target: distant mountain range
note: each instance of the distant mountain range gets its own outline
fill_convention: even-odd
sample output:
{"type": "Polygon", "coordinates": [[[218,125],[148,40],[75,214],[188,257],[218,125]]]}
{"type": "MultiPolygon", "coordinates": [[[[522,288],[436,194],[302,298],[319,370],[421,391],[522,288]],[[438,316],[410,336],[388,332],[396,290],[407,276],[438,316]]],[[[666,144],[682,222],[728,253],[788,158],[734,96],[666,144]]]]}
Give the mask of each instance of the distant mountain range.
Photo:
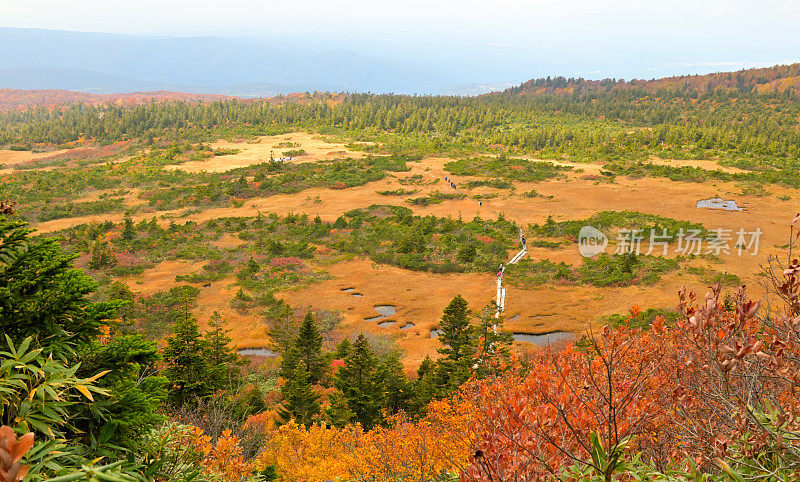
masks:
{"type": "MultiPolygon", "coordinates": [[[[94,75],[88,71],[65,69],[57,71],[67,89],[48,89],[51,69],[28,68],[0,72],[0,86],[22,82],[29,75],[32,80],[28,83],[37,89],[0,89],[0,111],[40,106],[51,107],[73,103],[135,105],[154,100],[214,101],[229,98],[248,98],[250,93],[260,92],[259,98],[269,98],[282,95],[290,99],[304,99],[305,95],[298,92],[286,95],[275,85],[258,84],[244,85],[226,90],[226,94],[202,92],[181,92],[182,86],[151,81],[139,81],[111,75],[94,75]],[[131,93],[100,94],[86,91],[102,92],[114,85],[131,93]],[[158,89],[147,91],[136,91],[139,87],[158,89]],[[91,89],[79,88],[91,84],[91,89]]],[[[649,80],[634,80],[628,81],[612,79],[594,80],[559,77],[532,79],[512,87],[507,84],[462,84],[454,86],[452,91],[443,88],[444,95],[479,95],[491,93],[495,95],[508,95],[571,94],[581,92],[624,90],[634,88],[642,88],[654,94],[660,91],[670,91],[682,95],[702,94],[715,89],[722,89],[747,93],[780,93],[789,90],[800,93],[800,62],[795,64],[702,75],[675,76],[649,80]]],[[[308,84],[302,91],[319,91],[308,84]]]]}
{"type": "MultiPolygon", "coordinates": [[[[200,93],[228,94],[244,97],[260,97],[302,91],[360,91],[409,93],[420,92],[438,92],[457,83],[459,79],[432,68],[402,62],[363,57],[350,50],[340,49],[313,52],[278,47],[266,41],[212,37],[151,37],[27,29],[0,28],[0,88],[25,89],[62,89],[99,94],[160,90],[200,93]]],[[[461,86],[467,91],[481,90],[478,86],[468,84],[461,86]]]]}
{"type": "MultiPolygon", "coordinates": [[[[233,38],[209,36],[176,37],[110,34],[34,29],[0,28],[0,89],[61,89],[96,94],[109,94],[146,91],[164,91],[258,97],[309,91],[466,95],[477,95],[506,89],[532,77],[551,74],[598,79],[605,77],[640,77],[644,71],[651,77],[664,77],[689,71],[703,73],[735,68],[739,65],[765,65],[763,57],[747,49],[736,62],[717,62],[714,57],[686,58],[652,50],[608,51],[601,45],[585,45],[580,48],[558,48],[547,45],[494,43],[485,33],[479,32],[467,38],[449,39],[436,32],[409,34],[407,39],[389,42],[367,37],[300,32],[289,35],[265,32],[266,37],[233,38]]],[[[685,47],[686,55],[712,55],[685,47]]],[[[626,41],[625,46],[637,47],[626,41]]]]}

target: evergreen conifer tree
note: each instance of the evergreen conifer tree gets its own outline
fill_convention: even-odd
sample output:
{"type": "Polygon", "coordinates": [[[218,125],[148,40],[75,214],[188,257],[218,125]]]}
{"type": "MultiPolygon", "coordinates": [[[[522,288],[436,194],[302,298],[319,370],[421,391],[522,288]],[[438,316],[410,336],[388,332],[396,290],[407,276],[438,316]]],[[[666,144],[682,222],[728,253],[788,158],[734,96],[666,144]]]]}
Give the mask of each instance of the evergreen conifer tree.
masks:
{"type": "Polygon", "coordinates": [[[348,338],[344,338],[336,347],[336,351],[334,353],[334,358],[337,359],[343,360],[351,353],[352,349],[352,344],[348,338]]]}
{"type": "MultiPolygon", "coordinates": [[[[162,421],[161,404],[166,395],[166,379],[156,375],[154,366],[160,358],[155,343],[146,341],[140,336],[126,336],[113,332],[101,343],[100,335],[105,333],[107,320],[114,319],[117,309],[126,303],[110,295],[111,301],[95,303],[88,298],[98,285],[72,263],[77,256],[64,253],[57,240],[49,238],[30,239],[31,230],[24,223],[13,218],[13,213],[2,213],[0,217],[0,332],[11,339],[11,345],[19,346],[29,336],[32,345],[42,349],[42,358],[51,360],[51,366],[63,366],[68,370],[63,381],[95,379],[94,386],[105,391],[95,393],[94,399],[84,403],[61,401],[38,409],[61,420],[68,439],[73,443],[66,451],[80,453],[90,446],[108,457],[114,457],[120,447],[134,447],[143,432],[162,421]]],[[[0,419],[6,420],[8,406],[0,406],[0,419]]],[[[43,440],[53,436],[52,431],[41,429],[43,440]]],[[[37,431],[45,425],[37,425],[37,431]]]]}
{"type": "Polygon", "coordinates": [[[374,356],[364,335],[360,334],[353,346],[352,353],[345,359],[343,367],[339,368],[334,379],[334,385],[342,394],[346,402],[347,408],[354,413],[354,420],[359,422],[365,429],[369,429],[382,422],[384,409],[386,405],[385,386],[383,375],[379,369],[374,356]]]}
{"type": "Polygon", "coordinates": [[[383,380],[386,399],[386,409],[389,414],[395,414],[401,412],[410,412],[414,395],[414,386],[409,381],[406,376],[398,353],[393,353],[385,358],[381,364],[379,370],[379,378],[383,380]]]}
{"type": "Polygon", "coordinates": [[[211,393],[213,386],[209,379],[209,366],[206,359],[207,347],[205,340],[201,337],[196,320],[190,316],[184,315],[177,320],[174,327],[174,334],[167,339],[167,344],[163,352],[165,367],[163,373],[169,382],[169,388],[168,401],[176,406],[191,402],[197,397],[205,397],[211,393]]]}
{"type": "Polygon", "coordinates": [[[204,336],[206,347],[206,360],[208,364],[208,380],[214,390],[231,388],[231,382],[239,376],[240,368],[245,362],[230,346],[231,339],[228,335],[229,330],[225,329],[225,324],[218,312],[214,312],[209,320],[210,330],[204,336]]]}
{"type": "Polygon", "coordinates": [[[424,415],[427,405],[433,400],[436,395],[435,377],[436,375],[436,365],[430,357],[426,356],[417,371],[417,379],[413,385],[413,398],[410,403],[410,412],[417,416],[424,415]]]}
{"type": "Polygon", "coordinates": [[[29,236],[32,231],[25,223],[10,216],[0,214],[0,333],[7,335],[17,344],[30,335],[48,353],[54,353],[61,358],[74,359],[76,347],[97,337],[106,320],[114,318],[116,309],[124,303],[116,301],[101,303],[92,303],[87,297],[97,289],[97,284],[80,270],[73,267],[73,261],[78,256],[64,253],[56,239],[47,238],[31,240],[29,236]]]}
{"type": "Polygon", "coordinates": [[[470,315],[467,302],[461,295],[457,295],[448,305],[444,310],[440,325],[442,332],[438,338],[446,347],[439,349],[440,353],[453,360],[459,360],[470,353],[471,337],[470,315]]]}
{"type": "Polygon", "coordinates": [[[122,239],[129,241],[133,240],[136,236],[136,230],[133,222],[130,216],[126,215],[123,222],[123,227],[121,235],[122,239]]]}
{"type": "Polygon", "coordinates": [[[435,377],[435,388],[438,396],[446,396],[453,392],[462,384],[469,379],[473,359],[474,349],[473,328],[470,323],[470,315],[466,301],[461,295],[457,295],[445,309],[440,324],[442,332],[438,338],[445,346],[438,351],[445,356],[437,362],[435,377]]]}
{"type": "Polygon", "coordinates": [[[284,355],[281,370],[281,374],[284,378],[288,378],[293,371],[296,364],[302,361],[307,366],[309,383],[316,384],[320,382],[324,373],[325,367],[325,361],[322,354],[322,347],[323,339],[314,319],[313,315],[309,311],[300,326],[298,334],[293,347],[288,350],[284,355]]]}
{"type": "Polygon", "coordinates": [[[318,396],[314,392],[309,379],[308,371],[304,362],[301,359],[293,368],[281,390],[284,398],[284,404],[278,412],[278,415],[282,421],[287,422],[292,419],[298,423],[308,427],[314,422],[320,411],[320,406],[318,400],[318,396]]]}

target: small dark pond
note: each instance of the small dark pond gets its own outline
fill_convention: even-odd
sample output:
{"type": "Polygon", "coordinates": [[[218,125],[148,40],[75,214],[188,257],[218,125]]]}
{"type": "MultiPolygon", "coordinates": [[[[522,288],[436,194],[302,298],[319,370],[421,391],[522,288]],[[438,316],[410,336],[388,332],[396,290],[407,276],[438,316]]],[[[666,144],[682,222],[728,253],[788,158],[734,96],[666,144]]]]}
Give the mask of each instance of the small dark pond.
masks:
{"type": "Polygon", "coordinates": [[[396,314],[396,307],[393,305],[376,305],[374,307],[375,311],[379,313],[379,315],[374,317],[366,318],[365,321],[378,321],[387,318],[396,314]]]}
{"type": "Polygon", "coordinates": [[[558,331],[554,332],[537,334],[527,333],[522,333],[516,332],[512,334],[515,341],[527,342],[535,344],[539,346],[544,346],[561,341],[574,340],[575,336],[573,333],[567,332],[558,331]]]}
{"type": "Polygon", "coordinates": [[[278,356],[278,353],[268,349],[264,348],[247,348],[238,350],[238,354],[245,356],[257,356],[268,357],[273,358],[278,356]]]}

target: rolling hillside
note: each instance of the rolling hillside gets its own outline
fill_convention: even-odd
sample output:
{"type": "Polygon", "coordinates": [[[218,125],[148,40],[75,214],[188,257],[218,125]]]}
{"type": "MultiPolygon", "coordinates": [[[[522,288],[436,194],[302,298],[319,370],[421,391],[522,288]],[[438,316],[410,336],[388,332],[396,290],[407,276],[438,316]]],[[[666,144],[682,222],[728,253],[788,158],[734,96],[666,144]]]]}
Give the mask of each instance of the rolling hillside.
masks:
{"type": "Polygon", "coordinates": [[[789,65],[777,65],[772,67],[749,69],[733,72],[725,72],[702,75],[687,75],[648,80],[633,79],[629,81],[622,79],[587,80],[580,78],[566,78],[562,76],[533,79],[503,91],[509,94],[530,94],[553,93],[569,94],[579,92],[621,90],[635,88],[642,88],[652,93],[667,91],[675,93],[696,93],[701,94],[718,89],[746,93],[779,93],[789,90],[796,93],[800,87],[800,62],[789,65]]]}
{"type": "Polygon", "coordinates": [[[52,107],[78,103],[97,105],[105,103],[112,103],[120,105],[138,105],[152,101],[178,100],[189,101],[214,101],[233,97],[216,94],[198,94],[162,91],[129,93],[125,94],[95,94],[52,89],[36,90],[0,89],[0,111],[4,111],[37,107],[52,107]]]}

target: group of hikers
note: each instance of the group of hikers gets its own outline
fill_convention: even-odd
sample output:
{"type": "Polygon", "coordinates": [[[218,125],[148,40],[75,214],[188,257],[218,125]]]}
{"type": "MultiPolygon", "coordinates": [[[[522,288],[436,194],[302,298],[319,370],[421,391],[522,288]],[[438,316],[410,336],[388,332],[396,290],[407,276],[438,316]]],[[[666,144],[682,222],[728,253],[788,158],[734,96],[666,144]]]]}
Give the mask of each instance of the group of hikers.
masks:
{"type": "Polygon", "coordinates": [[[274,156],[272,152],[270,152],[270,162],[281,162],[292,161],[294,157],[290,156],[289,155],[288,159],[284,157],[280,157],[276,159],[275,160],[274,156]]]}
{"type": "MultiPolygon", "coordinates": [[[[449,183],[451,188],[455,190],[456,188],[457,190],[457,185],[453,182],[446,176],[445,177],[445,181],[449,183]]],[[[482,200],[479,200],[479,206],[482,206],[482,200]]]]}

